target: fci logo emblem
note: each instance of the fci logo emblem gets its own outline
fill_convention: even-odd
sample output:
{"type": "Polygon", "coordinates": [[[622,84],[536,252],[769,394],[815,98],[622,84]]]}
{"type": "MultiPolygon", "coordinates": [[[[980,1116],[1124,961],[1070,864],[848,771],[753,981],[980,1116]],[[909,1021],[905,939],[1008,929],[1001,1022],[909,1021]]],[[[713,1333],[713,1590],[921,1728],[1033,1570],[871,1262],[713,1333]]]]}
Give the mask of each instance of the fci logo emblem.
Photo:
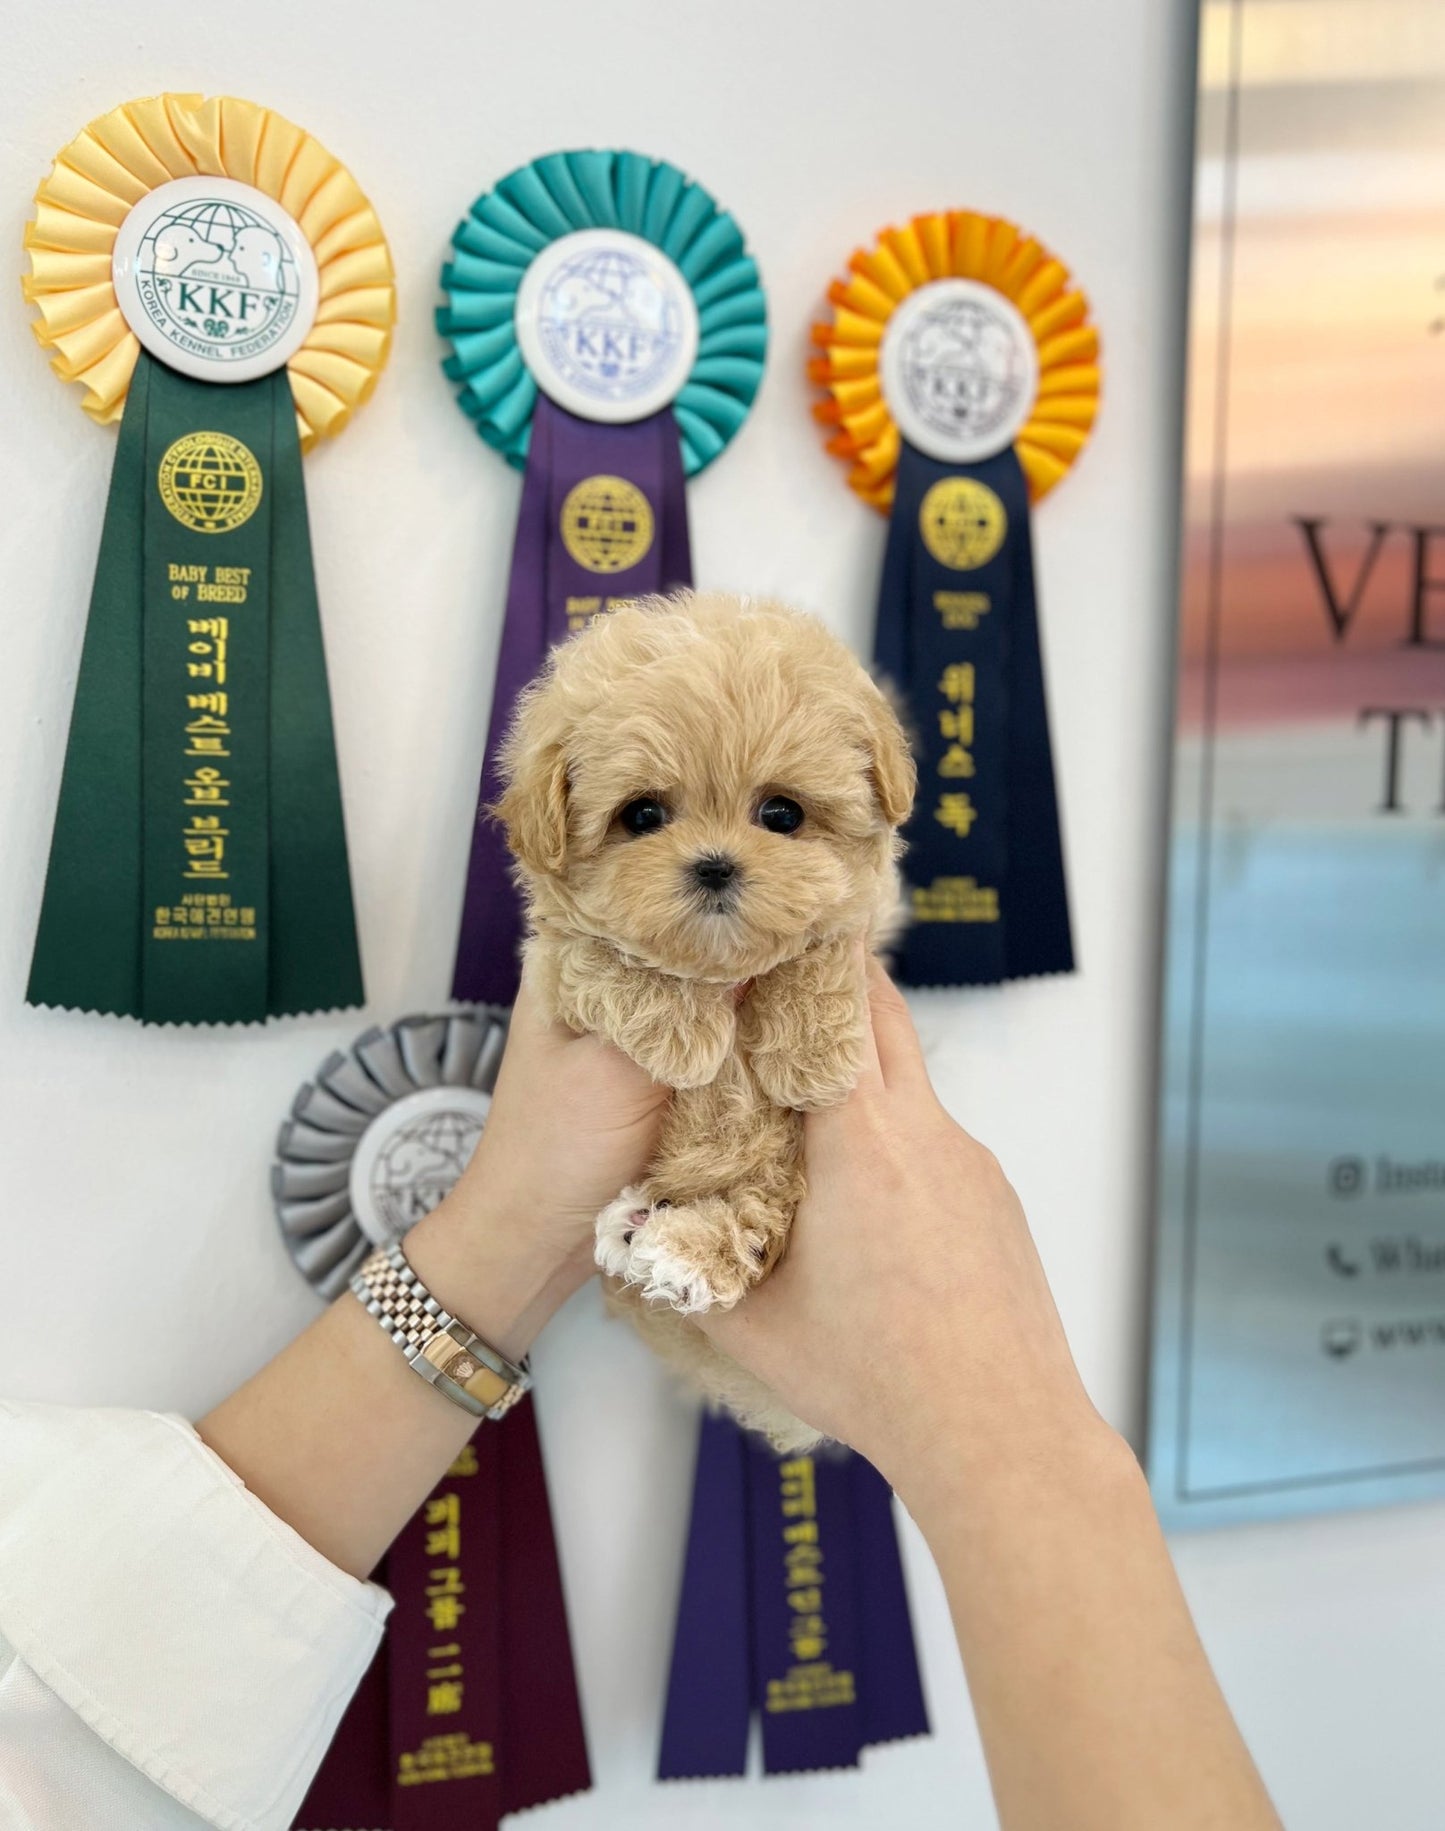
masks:
{"type": "Polygon", "coordinates": [[[571,489],[563,502],[559,528],[568,554],[581,566],[591,572],[614,574],[636,567],[651,548],[654,535],[654,517],[646,495],[628,480],[608,474],[585,478],[571,489]]]}
{"type": "Polygon", "coordinates": [[[156,479],[162,501],[175,519],[196,532],[212,534],[229,533],[249,520],[261,501],[263,486],[262,472],[252,452],[240,441],[224,433],[204,431],[186,435],[172,443],[163,455],[156,479]]]}

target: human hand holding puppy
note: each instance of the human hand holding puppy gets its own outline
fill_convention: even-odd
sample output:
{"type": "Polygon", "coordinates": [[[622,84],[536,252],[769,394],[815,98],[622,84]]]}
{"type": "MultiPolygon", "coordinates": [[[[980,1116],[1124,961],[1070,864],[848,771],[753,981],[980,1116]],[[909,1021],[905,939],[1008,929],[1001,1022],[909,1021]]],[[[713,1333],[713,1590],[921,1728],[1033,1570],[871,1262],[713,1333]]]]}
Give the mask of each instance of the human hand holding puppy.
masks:
{"type": "Polygon", "coordinates": [[[995,1159],[945,1111],[933,1090],[907,1004],[876,961],[869,961],[866,1059],[848,1099],[803,1121],[807,1191],[794,1220],[785,1257],[768,1280],[733,1310],[699,1319],[708,1337],[765,1381],[807,1423],[866,1454],[921,1519],[950,1510],[999,1457],[1039,1458],[1082,1435],[1098,1439],[1104,1432],[1079,1379],[1020,1202],[995,1159]]]}
{"type": "Polygon", "coordinates": [[[907,1004],[874,961],[869,968],[870,1041],[857,1085],[846,1101],[803,1122],[807,1187],[777,1271],[733,1310],[701,1317],[699,1326],[811,1424],[867,1454],[898,1491],[927,1537],[947,1594],[1005,1831],[1280,1831],[1276,1816],[1216,1683],[1183,1600],[1141,1471],[1126,1443],[1097,1415],[1080,1382],[1020,1204],[995,1159],[944,1111],[932,1089],[907,1004]]]}

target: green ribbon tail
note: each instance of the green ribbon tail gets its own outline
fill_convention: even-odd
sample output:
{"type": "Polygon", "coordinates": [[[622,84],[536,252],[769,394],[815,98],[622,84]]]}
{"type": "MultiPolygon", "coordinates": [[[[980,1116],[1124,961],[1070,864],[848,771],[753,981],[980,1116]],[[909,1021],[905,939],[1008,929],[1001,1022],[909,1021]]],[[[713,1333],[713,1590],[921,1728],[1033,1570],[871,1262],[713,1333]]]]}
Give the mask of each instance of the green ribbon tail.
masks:
{"type": "Polygon", "coordinates": [[[150,363],[138,362],[118,437],[77,681],[42,903],[26,995],[31,1004],[135,1017],[141,1015],[142,647],[142,503],[145,487],[145,437],[150,363]]]}
{"type": "Polygon", "coordinates": [[[294,408],[285,372],[233,387],[185,378],[141,354],[123,418],[83,654],[29,989],[30,1002],[134,1015],[149,1023],[236,1023],[361,1003],[363,992],[294,408]]]}
{"type": "Polygon", "coordinates": [[[290,388],[282,371],[275,391],[271,709],[271,1015],[285,1015],[361,1005],[364,995],[327,673],[314,571],[299,439],[290,388]]]}

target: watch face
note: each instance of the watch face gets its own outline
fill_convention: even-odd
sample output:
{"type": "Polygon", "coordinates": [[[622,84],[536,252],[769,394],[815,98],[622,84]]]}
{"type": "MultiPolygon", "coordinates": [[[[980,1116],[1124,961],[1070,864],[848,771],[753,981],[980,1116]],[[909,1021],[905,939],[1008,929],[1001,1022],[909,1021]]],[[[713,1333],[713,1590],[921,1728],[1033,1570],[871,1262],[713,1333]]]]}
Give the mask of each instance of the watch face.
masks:
{"type": "Polygon", "coordinates": [[[167,366],[189,376],[212,382],[241,383],[282,368],[309,335],[320,302],[317,264],[308,239],[288,212],[263,192],[230,179],[200,176],[176,180],[153,189],[132,207],[117,231],[112,258],[113,281],[120,310],[142,345],[167,366]]]}
{"type": "Polygon", "coordinates": [[[370,1250],[398,1239],[441,1202],[468,1165],[484,1126],[505,1040],[508,1013],[491,1007],[476,1007],[436,1016],[413,1016],[360,1034],[349,1050],[332,1054],[299,1092],[279,1133],[271,1183],[277,1216],[288,1251],[306,1280],[326,1299],[339,1295],[370,1250]]]}
{"type": "Polygon", "coordinates": [[[490,1105],[490,1094],[473,1088],[439,1086],[419,1090],[396,1102],[374,1119],[361,1138],[351,1165],[350,1186],[352,1209],[365,1235],[378,1246],[403,1238],[410,1228],[439,1205],[466,1169],[482,1132],[490,1105]]]}
{"type": "Polygon", "coordinates": [[[974,281],[950,277],[918,288],[900,303],[887,322],[880,357],[880,378],[887,405],[903,437],[922,453],[945,462],[973,462],[993,455],[1011,445],[1030,415],[1038,392],[1038,356],[1032,333],[1018,309],[996,289],[974,281]]]}
{"type": "Polygon", "coordinates": [[[690,287],[677,266],[650,242],[620,230],[593,229],[574,232],[547,245],[528,266],[517,295],[514,320],[519,347],[538,386],[555,402],[583,419],[612,423],[634,422],[658,412],[672,401],[685,384],[698,354],[699,316],[690,287]]]}

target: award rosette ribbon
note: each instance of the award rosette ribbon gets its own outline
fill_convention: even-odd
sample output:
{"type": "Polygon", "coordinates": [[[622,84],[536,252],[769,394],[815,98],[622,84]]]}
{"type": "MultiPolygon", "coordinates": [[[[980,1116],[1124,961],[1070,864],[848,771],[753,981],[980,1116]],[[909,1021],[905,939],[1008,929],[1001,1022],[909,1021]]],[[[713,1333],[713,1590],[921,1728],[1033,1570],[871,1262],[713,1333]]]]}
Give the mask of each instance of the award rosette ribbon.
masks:
{"type": "Polygon", "coordinates": [[[25,235],[35,332],[61,378],[83,385],[85,410],[100,423],[120,422],[27,993],[29,1003],[135,1016],[148,1023],[237,1023],[361,1003],[363,990],[300,453],[340,429],[370,392],[388,353],[395,310],[392,265],[378,220],[350,174],[310,135],[272,111],[239,99],[170,94],[129,102],[94,121],[56,157],[25,235]]]}
{"type": "Polygon", "coordinates": [[[734,219],[676,167],[629,151],[577,151],[549,154],[509,174],[476,201],[454,235],[437,323],[450,348],[444,366],[461,406],[486,441],[525,472],[452,988],[454,998],[509,1004],[517,991],[521,915],[500,829],[487,812],[500,791],[496,757],[518,694],[540,668],[548,649],[615,602],[693,582],[683,481],[718,457],[744,421],[761,377],[766,345],[766,308],[757,270],[734,219]]]}
{"type": "MultiPolygon", "coordinates": [[[[590,1777],[558,1561],[532,1403],[525,1399],[498,1422],[485,1422],[392,1547],[376,1576],[396,1597],[383,1645],[346,1711],[295,1823],[304,1831],[428,1831],[441,1823],[495,1828],[501,1816],[588,1788],[590,1777]]],[[[485,1122],[505,1040],[506,1012],[484,1007],[402,1019],[386,1029],[368,1028],[347,1051],[331,1054],[297,1096],[278,1136],[271,1184],[281,1234],[298,1268],[322,1298],[336,1298],[368,1252],[401,1237],[444,1198],[467,1166],[485,1122]]]]}
{"type": "Polygon", "coordinates": [[[832,319],[814,327],[810,378],[827,393],[814,412],[833,431],[828,449],[848,461],[854,492],[891,516],[879,600],[874,660],[907,699],[920,767],[920,789],[905,860],[911,920],[897,950],[897,976],[914,986],[974,984],[1073,971],[1074,960],[1034,587],[1030,507],[1059,482],[1082,450],[1097,411],[1100,383],[1098,336],[1085,298],[1050,251],[1003,219],[955,210],[916,217],[850,257],[848,276],[831,286],[832,319]]]}

